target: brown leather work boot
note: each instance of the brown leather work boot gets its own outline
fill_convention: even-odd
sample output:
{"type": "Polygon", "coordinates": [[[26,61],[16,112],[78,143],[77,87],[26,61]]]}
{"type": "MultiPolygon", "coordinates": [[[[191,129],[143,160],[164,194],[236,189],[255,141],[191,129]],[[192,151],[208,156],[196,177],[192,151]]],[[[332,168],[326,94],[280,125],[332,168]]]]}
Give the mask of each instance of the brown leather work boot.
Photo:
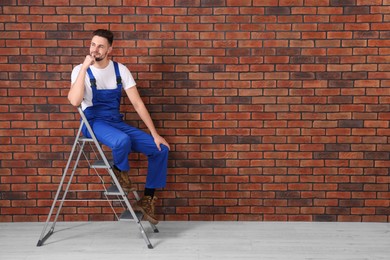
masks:
{"type": "Polygon", "coordinates": [[[113,167],[112,169],[122,188],[125,192],[135,191],[136,189],[137,188],[133,185],[132,185],[131,181],[127,172],[118,170],[116,167],[113,167]]]}
{"type": "Polygon", "coordinates": [[[156,225],[159,223],[154,214],[155,208],[155,202],[157,199],[158,198],[154,196],[153,198],[150,196],[144,196],[141,200],[137,201],[133,206],[134,210],[139,211],[140,211],[144,214],[144,218],[151,223],[151,224],[156,225]]]}

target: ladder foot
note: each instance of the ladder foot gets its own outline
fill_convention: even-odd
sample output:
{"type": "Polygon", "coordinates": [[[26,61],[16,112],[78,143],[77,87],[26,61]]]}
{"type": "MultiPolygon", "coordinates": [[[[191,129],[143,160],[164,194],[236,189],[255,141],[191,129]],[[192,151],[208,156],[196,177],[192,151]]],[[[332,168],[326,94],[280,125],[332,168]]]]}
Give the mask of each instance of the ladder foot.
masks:
{"type": "Polygon", "coordinates": [[[45,241],[54,233],[54,228],[52,227],[49,231],[43,238],[39,239],[38,244],[37,242],[37,247],[38,247],[42,246],[45,241]]]}

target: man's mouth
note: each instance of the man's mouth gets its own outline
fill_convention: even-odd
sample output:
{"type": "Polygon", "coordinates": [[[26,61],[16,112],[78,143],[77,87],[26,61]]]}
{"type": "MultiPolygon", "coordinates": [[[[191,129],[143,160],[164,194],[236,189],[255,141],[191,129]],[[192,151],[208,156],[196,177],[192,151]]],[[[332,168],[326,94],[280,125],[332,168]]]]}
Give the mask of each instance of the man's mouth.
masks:
{"type": "Polygon", "coordinates": [[[95,61],[99,61],[103,60],[102,55],[100,55],[100,53],[93,52],[92,54],[91,52],[91,57],[92,55],[95,59],[95,61]]]}

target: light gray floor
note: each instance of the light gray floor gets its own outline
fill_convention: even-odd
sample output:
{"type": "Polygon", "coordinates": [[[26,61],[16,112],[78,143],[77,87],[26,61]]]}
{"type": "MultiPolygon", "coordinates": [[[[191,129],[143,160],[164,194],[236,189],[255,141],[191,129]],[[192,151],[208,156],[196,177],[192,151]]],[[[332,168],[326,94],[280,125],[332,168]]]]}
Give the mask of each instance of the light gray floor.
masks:
{"type": "Polygon", "coordinates": [[[150,225],[143,224],[155,249],[148,249],[134,222],[58,222],[55,231],[42,247],[35,247],[45,223],[0,223],[0,259],[5,260],[12,259],[35,260],[50,259],[59,260],[68,259],[73,260],[84,259],[89,260],[134,259],[138,260],[149,259],[169,260],[204,259],[210,260],[219,259],[229,260],[266,259],[300,260],[305,259],[348,259],[355,260],[370,259],[390,260],[390,223],[360,223],[308,222],[161,222],[158,226],[160,233],[151,233],[150,225]]]}

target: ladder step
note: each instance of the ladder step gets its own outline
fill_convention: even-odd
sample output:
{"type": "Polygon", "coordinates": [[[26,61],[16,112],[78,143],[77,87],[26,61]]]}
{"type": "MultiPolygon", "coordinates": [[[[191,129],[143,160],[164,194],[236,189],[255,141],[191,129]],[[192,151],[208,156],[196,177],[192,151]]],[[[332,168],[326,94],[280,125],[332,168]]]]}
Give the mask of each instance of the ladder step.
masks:
{"type": "Polygon", "coordinates": [[[91,138],[89,138],[82,136],[80,138],[79,136],[79,141],[89,142],[93,142],[93,139],[91,138]]]}
{"type": "Polygon", "coordinates": [[[112,185],[108,187],[106,193],[105,191],[105,195],[124,195],[122,194],[121,193],[116,185],[112,185]]]}
{"type": "Polygon", "coordinates": [[[103,160],[96,160],[98,161],[94,161],[91,166],[91,168],[94,168],[107,169],[110,167],[106,165],[105,164],[103,160]]]}
{"type": "MultiPolygon", "coordinates": [[[[121,221],[129,221],[134,220],[133,216],[132,215],[128,209],[124,211],[121,215],[119,219],[121,221]]],[[[135,211],[136,217],[137,215],[138,220],[141,220],[143,216],[142,212],[138,211],[135,211]]]]}

